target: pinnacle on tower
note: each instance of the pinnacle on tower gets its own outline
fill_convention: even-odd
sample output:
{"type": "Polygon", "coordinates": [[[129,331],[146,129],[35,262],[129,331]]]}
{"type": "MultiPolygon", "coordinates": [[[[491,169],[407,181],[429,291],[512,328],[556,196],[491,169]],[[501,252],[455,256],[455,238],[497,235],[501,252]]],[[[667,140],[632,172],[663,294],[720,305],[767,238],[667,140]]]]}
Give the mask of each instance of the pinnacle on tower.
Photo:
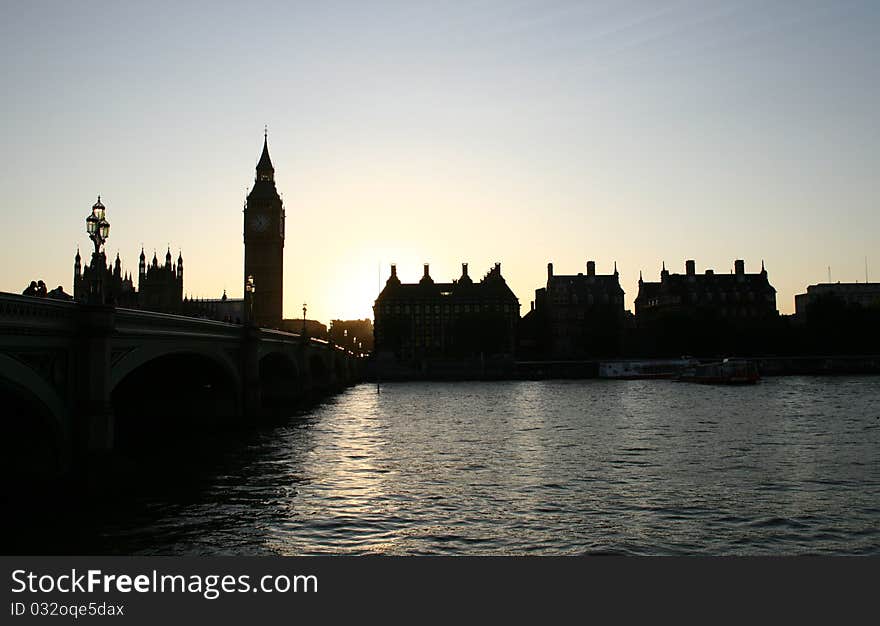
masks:
{"type": "Polygon", "coordinates": [[[256,178],[257,181],[265,180],[270,181],[274,180],[274,168],[269,155],[267,141],[267,129],[264,133],[264,144],[262,152],[256,168],[257,177],[256,178]]]}

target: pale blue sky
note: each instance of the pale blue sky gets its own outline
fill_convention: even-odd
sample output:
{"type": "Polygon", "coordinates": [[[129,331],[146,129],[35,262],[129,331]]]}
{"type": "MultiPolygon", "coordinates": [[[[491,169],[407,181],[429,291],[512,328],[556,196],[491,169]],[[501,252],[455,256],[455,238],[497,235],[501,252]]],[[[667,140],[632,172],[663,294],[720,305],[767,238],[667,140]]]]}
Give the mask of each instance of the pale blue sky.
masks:
{"type": "Polygon", "coordinates": [[[201,296],[240,295],[243,257],[241,210],[268,123],[270,149],[286,207],[285,315],[299,316],[304,301],[315,318],[366,317],[393,260],[404,280],[417,280],[423,262],[430,262],[435,280],[450,280],[466,260],[479,276],[497,260],[526,311],[552,260],[558,273],[578,273],[593,258],[602,273],[618,263],[628,308],[636,294],[639,269],[656,281],[662,260],[674,271],[683,271],[685,258],[723,273],[740,257],[755,272],[764,258],[782,312],[792,312],[794,294],[832,274],[833,280],[864,280],[865,256],[880,280],[878,185],[880,134],[880,3],[847,1],[369,2],[5,2],[0,9],[0,64],[2,71],[0,186],[4,219],[0,290],[19,292],[34,278],[71,290],[73,254],[90,249],[83,220],[99,192],[112,225],[108,251],[135,272],[141,241],[148,252],[183,249],[187,292],[201,296]]]}

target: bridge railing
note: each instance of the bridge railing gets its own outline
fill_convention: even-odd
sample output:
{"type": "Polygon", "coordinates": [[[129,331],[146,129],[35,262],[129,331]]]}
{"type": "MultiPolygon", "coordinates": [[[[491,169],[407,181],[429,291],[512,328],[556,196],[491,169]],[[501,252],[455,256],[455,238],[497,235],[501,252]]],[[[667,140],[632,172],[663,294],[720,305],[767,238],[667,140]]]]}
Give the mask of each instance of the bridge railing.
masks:
{"type": "MultiPolygon", "coordinates": [[[[271,340],[273,339],[283,341],[302,341],[302,333],[294,333],[275,329],[261,328],[260,332],[263,337],[271,340]]],[[[358,357],[358,354],[341,346],[335,344],[331,344],[326,340],[315,337],[307,337],[308,341],[312,345],[320,346],[325,348],[342,352],[349,356],[358,357]]]]}
{"type": "Polygon", "coordinates": [[[186,316],[133,309],[116,308],[116,331],[122,333],[141,333],[188,334],[208,336],[224,339],[238,339],[241,334],[241,326],[229,323],[186,316]]]}
{"type": "Polygon", "coordinates": [[[0,292],[0,324],[7,327],[15,327],[23,331],[29,328],[56,328],[63,329],[72,327],[75,323],[76,305],[72,302],[0,292]]]}
{"type": "MultiPolygon", "coordinates": [[[[238,339],[241,335],[242,325],[180,315],[117,307],[115,311],[115,331],[121,334],[158,334],[173,335],[190,334],[226,340],[238,339]]],[[[30,329],[37,331],[75,330],[78,310],[82,305],[73,301],[64,301],[0,292],[0,326],[26,333],[30,329]]],[[[260,335],[265,341],[302,342],[302,334],[279,330],[260,328],[260,335]]],[[[317,337],[308,337],[309,344],[319,348],[337,351],[355,358],[362,356],[355,352],[317,337]]]]}

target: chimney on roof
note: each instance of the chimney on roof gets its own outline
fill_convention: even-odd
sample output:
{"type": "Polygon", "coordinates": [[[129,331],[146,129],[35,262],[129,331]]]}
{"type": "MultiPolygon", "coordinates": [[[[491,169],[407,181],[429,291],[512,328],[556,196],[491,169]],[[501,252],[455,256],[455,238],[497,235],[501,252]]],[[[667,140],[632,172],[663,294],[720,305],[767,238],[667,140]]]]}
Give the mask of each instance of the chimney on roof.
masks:
{"type": "Polygon", "coordinates": [[[397,277],[396,264],[391,263],[391,276],[393,277],[397,277]]]}
{"type": "Polygon", "coordinates": [[[738,259],[739,260],[735,260],[735,274],[739,276],[740,275],[744,275],[744,260],[738,259]]]}
{"type": "Polygon", "coordinates": [[[547,271],[548,279],[552,278],[553,276],[553,264],[554,263],[550,262],[547,265],[547,271]]]}
{"type": "Polygon", "coordinates": [[[592,261],[587,261],[587,275],[590,276],[595,276],[595,261],[590,260],[592,261]]]}
{"type": "Polygon", "coordinates": [[[686,275],[691,276],[695,275],[695,261],[693,260],[687,260],[686,263],[686,275]]]}
{"type": "Polygon", "coordinates": [[[429,276],[429,264],[425,263],[423,267],[424,267],[424,272],[423,276],[424,278],[428,278],[429,276]]]}
{"type": "Polygon", "coordinates": [[[494,269],[496,273],[500,274],[501,268],[501,264],[500,262],[496,262],[494,266],[494,269]]]}
{"type": "Polygon", "coordinates": [[[462,277],[467,277],[468,275],[468,264],[466,263],[462,263],[462,277]]]}

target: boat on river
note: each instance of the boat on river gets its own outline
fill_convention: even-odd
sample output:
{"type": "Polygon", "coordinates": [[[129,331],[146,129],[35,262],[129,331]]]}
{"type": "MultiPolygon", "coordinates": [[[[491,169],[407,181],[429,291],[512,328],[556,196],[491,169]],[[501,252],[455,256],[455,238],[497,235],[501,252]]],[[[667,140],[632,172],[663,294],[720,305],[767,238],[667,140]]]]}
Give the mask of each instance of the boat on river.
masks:
{"type": "Polygon", "coordinates": [[[686,357],[677,359],[652,359],[607,361],[599,363],[598,374],[599,378],[628,380],[641,379],[676,379],[687,369],[699,363],[694,359],[686,357]]]}
{"type": "Polygon", "coordinates": [[[723,361],[697,364],[686,368],[677,379],[684,382],[693,382],[707,384],[755,384],[761,379],[756,363],[746,359],[725,358],[723,361]]]}

